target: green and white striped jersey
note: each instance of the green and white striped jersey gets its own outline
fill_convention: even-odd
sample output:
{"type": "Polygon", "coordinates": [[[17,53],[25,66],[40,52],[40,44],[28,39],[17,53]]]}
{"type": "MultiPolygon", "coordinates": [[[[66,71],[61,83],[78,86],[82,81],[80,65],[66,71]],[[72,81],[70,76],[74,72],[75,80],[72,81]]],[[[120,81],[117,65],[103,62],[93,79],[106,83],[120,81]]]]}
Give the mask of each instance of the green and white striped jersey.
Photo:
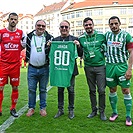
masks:
{"type": "Polygon", "coordinates": [[[118,34],[114,34],[111,32],[107,32],[105,35],[107,43],[107,58],[106,62],[109,63],[123,63],[127,62],[129,55],[127,48],[127,44],[132,41],[132,37],[131,36],[128,32],[124,31],[120,31],[118,34]]]}

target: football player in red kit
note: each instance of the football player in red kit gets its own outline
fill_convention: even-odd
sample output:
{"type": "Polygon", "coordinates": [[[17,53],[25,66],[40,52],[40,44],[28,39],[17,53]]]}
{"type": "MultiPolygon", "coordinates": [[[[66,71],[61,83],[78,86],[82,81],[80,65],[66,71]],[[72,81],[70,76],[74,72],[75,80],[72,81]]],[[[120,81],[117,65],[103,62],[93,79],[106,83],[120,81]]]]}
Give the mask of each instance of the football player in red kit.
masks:
{"type": "Polygon", "coordinates": [[[20,78],[20,54],[23,47],[22,45],[25,45],[25,36],[22,30],[16,28],[16,26],[18,22],[18,15],[15,13],[10,13],[8,18],[7,20],[9,24],[8,23],[8,27],[0,30],[0,48],[1,53],[0,58],[0,64],[3,64],[1,65],[0,66],[0,117],[2,114],[2,102],[4,97],[4,93],[3,92],[5,84],[8,84],[8,78],[10,79],[10,83],[12,87],[11,101],[10,114],[15,117],[18,117],[18,113],[16,111],[16,106],[19,94],[18,91],[19,82],[20,78]]]}

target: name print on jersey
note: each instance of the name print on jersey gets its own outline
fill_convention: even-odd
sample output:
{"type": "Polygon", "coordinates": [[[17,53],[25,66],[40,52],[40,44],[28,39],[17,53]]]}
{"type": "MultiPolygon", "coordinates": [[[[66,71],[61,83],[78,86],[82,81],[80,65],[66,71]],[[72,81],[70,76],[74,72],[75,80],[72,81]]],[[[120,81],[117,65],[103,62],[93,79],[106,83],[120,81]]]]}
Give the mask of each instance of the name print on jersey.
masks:
{"type": "Polygon", "coordinates": [[[69,47],[66,46],[68,45],[58,45],[58,48],[64,48],[64,49],[69,47]]]}

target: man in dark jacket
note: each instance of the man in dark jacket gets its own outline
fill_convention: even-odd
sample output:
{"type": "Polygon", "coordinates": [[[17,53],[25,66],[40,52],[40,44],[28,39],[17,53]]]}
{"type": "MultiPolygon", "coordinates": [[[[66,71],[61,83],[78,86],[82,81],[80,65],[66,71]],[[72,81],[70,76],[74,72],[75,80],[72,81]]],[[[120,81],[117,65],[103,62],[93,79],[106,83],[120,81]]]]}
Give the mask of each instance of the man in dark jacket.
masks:
{"type": "Polygon", "coordinates": [[[29,95],[29,99],[28,103],[29,107],[28,113],[26,114],[28,117],[33,115],[34,113],[35,108],[36,104],[36,95],[37,85],[39,82],[39,88],[40,106],[40,115],[42,116],[46,116],[46,95],[47,91],[46,88],[48,83],[49,75],[49,61],[48,57],[49,51],[49,46],[48,48],[47,43],[52,37],[46,30],[46,24],[44,20],[38,20],[35,25],[35,30],[30,33],[27,35],[26,54],[26,60],[29,64],[28,67],[28,85],[29,95]]]}
{"type": "MultiPolygon", "coordinates": [[[[70,23],[67,21],[65,20],[60,23],[60,27],[59,27],[61,35],[53,39],[52,41],[73,41],[75,45],[76,43],[77,47],[77,51],[79,56],[83,55],[82,54],[82,50],[80,46],[80,43],[79,43],[77,38],[69,34],[70,28],[70,23]]],[[[74,118],[74,92],[75,80],[75,76],[78,75],[78,70],[76,61],[76,57],[75,60],[74,70],[70,81],[70,85],[71,86],[67,87],[68,93],[68,97],[69,103],[68,108],[69,112],[68,116],[71,120],[72,119],[74,118]]],[[[64,91],[65,87],[62,87],[58,86],[58,111],[56,115],[55,114],[54,118],[57,118],[64,114],[64,91]]],[[[74,50],[73,52],[75,52],[74,50]]]]}

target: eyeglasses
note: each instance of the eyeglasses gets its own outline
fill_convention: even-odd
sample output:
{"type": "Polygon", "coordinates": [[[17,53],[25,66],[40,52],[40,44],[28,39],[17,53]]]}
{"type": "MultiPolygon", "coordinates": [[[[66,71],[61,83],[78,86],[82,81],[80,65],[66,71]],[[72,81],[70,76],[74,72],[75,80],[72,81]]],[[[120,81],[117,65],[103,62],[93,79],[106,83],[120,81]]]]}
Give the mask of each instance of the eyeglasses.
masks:
{"type": "Polygon", "coordinates": [[[68,26],[60,26],[60,28],[61,28],[64,29],[62,28],[68,29],[68,26]]]}
{"type": "Polygon", "coordinates": [[[109,25],[113,26],[114,25],[118,25],[118,23],[110,23],[109,25]]]}
{"type": "Polygon", "coordinates": [[[87,25],[92,26],[92,24],[91,24],[86,24],[83,26],[89,26],[87,25]]]}
{"type": "Polygon", "coordinates": [[[37,24],[38,27],[41,27],[41,25],[44,29],[46,26],[45,25],[37,24]]]}

